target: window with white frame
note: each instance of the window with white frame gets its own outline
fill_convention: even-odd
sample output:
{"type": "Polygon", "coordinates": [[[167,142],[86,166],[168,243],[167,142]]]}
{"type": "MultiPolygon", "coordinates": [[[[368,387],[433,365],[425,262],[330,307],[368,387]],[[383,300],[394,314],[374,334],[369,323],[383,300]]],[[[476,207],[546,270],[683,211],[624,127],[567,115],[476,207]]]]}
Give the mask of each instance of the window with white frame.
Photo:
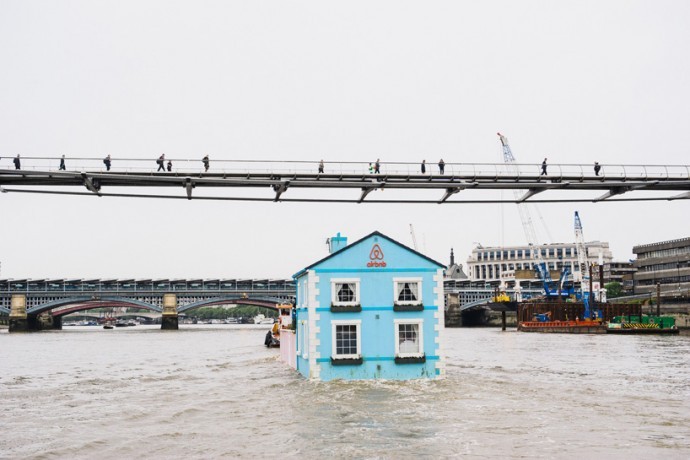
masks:
{"type": "Polygon", "coordinates": [[[304,282],[304,298],[303,305],[308,306],[309,304],[309,282],[308,277],[306,278],[304,282]]]}
{"type": "Polygon", "coordinates": [[[360,304],[360,283],[359,279],[331,279],[332,303],[333,306],[354,306],[360,304]]]}
{"type": "Polygon", "coordinates": [[[302,320],[302,332],[300,340],[301,342],[301,346],[300,350],[301,352],[301,356],[306,359],[309,355],[308,350],[309,339],[308,335],[309,333],[308,320],[302,320]]]}
{"type": "Polygon", "coordinates": [[[421,278],[396,278],[394,281],[394,305],[422,305],[422,282],[421,278]]]}
{"type": "Polygon", "coordinates": [[[406,358],[411,357],[421,357],[424,355],[423,338],[423,320],[395,320],[395,349],[396,357],[406,358]]]}
{"type": "Polygon", "coordinates": [[[361,357],[361,320],[352,321],[344,320],[342,321],[332,321],[332,359],[356,359],[361,357]]]}

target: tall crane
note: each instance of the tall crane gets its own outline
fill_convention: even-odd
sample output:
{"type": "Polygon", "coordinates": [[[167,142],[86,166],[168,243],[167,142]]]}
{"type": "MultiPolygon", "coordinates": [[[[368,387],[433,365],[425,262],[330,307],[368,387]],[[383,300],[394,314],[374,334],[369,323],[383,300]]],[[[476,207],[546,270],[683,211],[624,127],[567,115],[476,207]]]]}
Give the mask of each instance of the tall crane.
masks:
{"type": "MultiPolygon", "coordinates": [[[[521,203],[524,199],[520,190],[514,188],[513,192],[517,203],[517,207],[528,244],[531,248],[531,255],[535,269],[543,283],[545,293],[547,297],[552,297],[558,295],[552,291],[553,280],[551,278],[548,266],[543,258],[530,212],[526,205],[521,203]]],[[[498,135],[502,145],[503,155],[504,161],[509,172],[515,173],[517,176],[518,170],[517,165],[506,137],[499,132],[498,135]]],[[[558,285],[562,287],[568,274],[567,268],[561,274],[558,285]]]]}
{"type": "Polygon", "coordinates": [[[578,264],[581,277],[581,286],[582,298],[585,308],[585,318],[590,318],[590,296],[589,283],[590,279],[589,272],[589,264],[587,260],[587,256],[583,233],[583,229],[580,217],[578,211],[575,211],[574,218],[574,225],[576,244],[576,249],[578,260],[578,264]]]}

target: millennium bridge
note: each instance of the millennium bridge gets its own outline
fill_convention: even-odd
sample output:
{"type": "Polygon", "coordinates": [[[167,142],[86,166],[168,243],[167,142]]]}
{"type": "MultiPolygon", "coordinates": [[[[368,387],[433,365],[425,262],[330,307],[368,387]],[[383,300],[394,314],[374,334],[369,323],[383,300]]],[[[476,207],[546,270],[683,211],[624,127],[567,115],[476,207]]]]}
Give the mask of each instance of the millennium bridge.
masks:
{"type": "Polygon", "coordinates": [[[293,280],[281,279],[138,279],[37,279],[0,279],[0,314],[9,315],[10,332],[36,330],[45,328],[39,319],[40,315],[49,316],[48,328],[60,329],[63,315],[96,308],[123,307],[142,308],[162,315],[162,329],[178,329],[178,314],[200,307],[222,305],[251,305],[277,310],[281,305],[294,303],[295,297],[295,286],[293,280]]]}
{"type": "MultiPolygon", "coordinates": [[[[144,198],[295,202],[374,203],[436,203],[440,204],[580,202],[654,201],[690,200],[690,165],[631,165],[601,163],[595,172],[592,164],[548,164],[546,174],[541,164],[497,163],[444,163],[443,172],[437,164],[426,164],[423,174],[419,163],[399,162],[323,162],[323,173],[317,161],[228,160],[211,160],[208,170],[200,159],[170,158],[171,170],[156,171],[155,158],[112,158],[111,167],[105,168],[102,158],[82,157],[65,158],[65,170],[59,170],[59,157],[27,157],[21,159],[21,169],[0,169],[0,191],[7,193],[38,193],[144,198]],[[486,198],[486,191],[513,190],[515,193],[486,198]],[[228,190],[242,192],[228,196],[228,190]],[[212,195],[202,193],[214,190],[212,195]]],[[[9,167],[11,159],[4,156],[0,168],[9,167]]]]}

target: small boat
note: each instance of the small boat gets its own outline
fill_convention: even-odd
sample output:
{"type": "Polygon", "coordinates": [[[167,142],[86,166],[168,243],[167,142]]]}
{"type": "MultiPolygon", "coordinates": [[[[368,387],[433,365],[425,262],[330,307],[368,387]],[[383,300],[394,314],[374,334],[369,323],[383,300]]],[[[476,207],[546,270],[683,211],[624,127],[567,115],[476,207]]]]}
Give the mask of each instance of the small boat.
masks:
{"type": "Polygon", "coordinates": [[[275,322],[274,318],[268,318],[264,316],[266,315],[260,314],[259,314],[253,318],[254,322],[254,324],[272,324],[275,322]]]}
{"type": "Polygon", "coordinates": [[[103,328],[106,329],[113,329],[113,323],[109,322],[105,323],[104,322],[103,328]]]}
{"type": "Polygon", "coordinates": [[[269,330],[266,335],[264,343],[267,347],[272,348],[280,347],[280,341],[279,337],[273,334],[272,330],[269,330]]]}

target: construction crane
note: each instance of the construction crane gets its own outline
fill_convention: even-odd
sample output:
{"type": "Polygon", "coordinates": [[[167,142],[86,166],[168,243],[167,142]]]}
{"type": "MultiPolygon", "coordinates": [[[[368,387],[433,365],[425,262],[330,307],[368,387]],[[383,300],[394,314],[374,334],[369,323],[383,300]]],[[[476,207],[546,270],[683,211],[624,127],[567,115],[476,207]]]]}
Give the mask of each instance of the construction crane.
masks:
{"type": "MultiPolygon", "coordinates": [[[[531,256],[533,260],[533,264],[539,276],[543,283],[544,291],[548,298],[559,296],[562,294],[569,295],[570,291],[564,293],[563,286],[568,275],[567,267],[562,271],[558,284],[559,288],[559,293],[553,292],[553,281],[550,275],[549,269],[542,255],[541,249],[539,245],[531,215],[527,206],[520,203],[530,196],[532,192],[527,192],[527,195],[521,195],[521,190],[515,189],[513,191],[517,203],[517,207],[528,244],[531,248],[531,256]]],[[[506,137],[499,132],[498,135],[502,145],[503,155],[504,161],[509,172],[518,174],[518,168],[506,137]]]]}
{"type": "Polygon", "coordinates": [[[410,228],[410,233],[412,238],[413,246],[416,252],[417,250],[418,252],[418,247],[416,238],[413,226],[410,222],[409,226],[410,228]]]}
{"type": "Polygon", "coordinates": [[[580,273],[582,298],[585,308],[584,319],[591,317],[590,308],[590,296],[589,283],[590,279],[589,272],[589,264],[587,260],[587,256],[583,233],[583,229],[580,217],[578,211],[575,211],[574,218],[574,225],[576,244],[576,249],[578,260],[578,264],[580,273]]]}

